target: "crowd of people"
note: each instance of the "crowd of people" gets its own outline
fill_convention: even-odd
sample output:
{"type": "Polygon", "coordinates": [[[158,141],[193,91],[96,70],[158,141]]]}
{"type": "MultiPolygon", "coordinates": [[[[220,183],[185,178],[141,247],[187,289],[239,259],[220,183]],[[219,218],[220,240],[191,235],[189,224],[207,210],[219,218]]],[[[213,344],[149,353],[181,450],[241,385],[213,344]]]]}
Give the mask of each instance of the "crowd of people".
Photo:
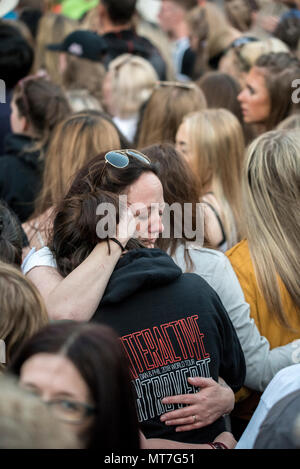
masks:
{"type": "Polygon", "coordinates": [[[300,1],[280,0],[156,0],[61,0],[0,0],[0,87],[0,163],[0,448],[91,449],[134,452],[140,449],[261,449],[300,448],[300,281],[299,277],[300,199],[300,1]]]}

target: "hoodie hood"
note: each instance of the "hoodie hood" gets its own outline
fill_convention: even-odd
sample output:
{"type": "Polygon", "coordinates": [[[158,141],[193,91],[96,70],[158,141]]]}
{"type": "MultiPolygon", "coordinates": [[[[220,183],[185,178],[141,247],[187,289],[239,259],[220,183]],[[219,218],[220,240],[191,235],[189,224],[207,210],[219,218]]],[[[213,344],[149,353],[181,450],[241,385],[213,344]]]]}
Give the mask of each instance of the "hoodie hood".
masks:
{"type": "Polygon", "coordinates": [[[117,264],[108,284],[102,300],[101,305],[117,303],[130,296],[141,289],[148,290],[155,287],[165,285],[173,282],[182,275],[181,269],[177,266],[169,255],[158,249],[153,249],[143,248],[130,251],[123,256],[117,264]]]}

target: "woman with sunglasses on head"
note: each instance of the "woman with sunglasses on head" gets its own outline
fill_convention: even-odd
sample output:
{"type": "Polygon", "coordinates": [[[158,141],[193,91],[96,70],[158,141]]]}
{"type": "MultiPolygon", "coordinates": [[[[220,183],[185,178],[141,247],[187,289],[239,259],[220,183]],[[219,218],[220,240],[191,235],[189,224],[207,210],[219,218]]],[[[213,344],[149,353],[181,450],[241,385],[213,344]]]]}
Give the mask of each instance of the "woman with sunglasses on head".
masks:
{"type": "Polygon", "coordinates": [[[108,450],[113,449],[132,451],[139,449],[139,432],[134,400],[127,361],[116,335],[108,327],[92,324],[80,324],[73,322],[59,323],[49,325],[41,330],[25,343],[16,355],[8,371],[18,377],[21,386],[41,398],[49,407],[58,420],[65,426],[65,432],[72,432],[78,437],[83,448],[88,449],[108,450]]]}
{"type": "Polygon", "coordinates": [[[0,198],[6,201],[19,217],[21,222],[26,221],[33,212],[35,198],[40,188],[40,182],[43,164],[44,153],[49,142],[51,133],[56,124],[71,112],[66,97],[60,88],[43,78],[33,77],[27,77],[18,83],[14,90],[11,106],[11,126],[13,133],[6,138],[4,154],[0,159],[0,198]]]}
{"type": "MultiPolygon", "coordinates": [[[[135,236],[141,241],[130,239],[126,246],[128,253],[124,253],[111,276],[102,300],[91,315],[91,321],[107,323],[117,331],[131,363],[131,371],[136,392],[139,417],[146,438],[160,437],[190,444],[198,444],[212,441],[225,430],[224,421],[221,416],[214,422],[196,431],[195,427],[189,432],[179,435],[170,427],[161,422],[159,418],[168,408],[161,404],[161,398],[168,394],[165,385],[175,393],[173,373],[182,392],[193,393],[197,390],[197,382],[187,382],[187,377],[201,376],[217,380],[222,368],[222,376],[233,389],[237,389],[244,377],[244,367],[243,356],[235,332],[225,311],[214,291],[197,275],[183,274],[168,255],[157,249],[145,249],[144,246],[153,247],[158,236],[163,230],[161,219],[164,204],[162,187],[155,170],[146,157],[132,150],[106,153],[105,159],[98,157],[81,170],[73,182],[70,191],[58,207],[54,225],[53,241],[51,247],[60,274],[67,279],[86,260],[96,245],[104,244],[108,248],[118,247],[120,253],[124,251],[124,244],[112,234],[108,238],[103,226],[110,220],[98,214],[102,203],[111,204],[118,221],[122,216],[122,209],[119,205],[119,196],[125,197],[134,214],[139,213],[135,236]],[[142,306],[143,314],[139,314],[142,306]]],[[[192,422],[197,423],[197,416],[193,415],[192,422]]]]}

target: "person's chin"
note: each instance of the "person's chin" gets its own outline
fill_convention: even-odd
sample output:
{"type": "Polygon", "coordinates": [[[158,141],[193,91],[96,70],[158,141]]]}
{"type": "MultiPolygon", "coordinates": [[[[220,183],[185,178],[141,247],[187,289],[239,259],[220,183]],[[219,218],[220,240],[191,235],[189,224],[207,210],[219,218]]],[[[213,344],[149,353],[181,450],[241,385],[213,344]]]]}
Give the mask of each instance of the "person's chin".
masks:
{"type": "Polygon", "coordinates": [[[249,123],[248,120],[249,122],[249,116],[247,112],[247,111],[242,110],[242,114],[244,122],[249,123]]]}
{"type": "Polygon", "coordinates": [[[249,112],[245,111],[243,111],[242,114],[243,114],[243,118],[244,122],[248,124],[252,124],[256,123],[256,121],[249,112]]]}

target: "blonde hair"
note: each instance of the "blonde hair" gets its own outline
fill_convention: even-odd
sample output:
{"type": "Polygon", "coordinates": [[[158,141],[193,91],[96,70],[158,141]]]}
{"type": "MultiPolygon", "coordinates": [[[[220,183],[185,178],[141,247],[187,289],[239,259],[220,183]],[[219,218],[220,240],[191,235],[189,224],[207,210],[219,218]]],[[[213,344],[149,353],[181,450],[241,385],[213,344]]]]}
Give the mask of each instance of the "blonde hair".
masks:
{"type": "Polygon", "coordinates": [[[99,112],[95,111],[83,111],[69,117],[60,123],[56,128],[52,136],[45,158],[45,162],[42,191],[37,200],[35,212],[33,218],[41,214],[46,210],[59,202],[66,194],[74,176],[87,162],[99,154],[114,149],[120,148],[120,141],[118,133],[113,124],[99,112]]]}
{"type": "Polygon", "coordinates": [[[66,96],[70,105],[74,113],[90,110],[103,111],[102,107],[99,100],[92,95],[85,89],[73,89],[66,92],[66,96]]]}
{"type": "Polygon", "coordinates": [[[271,37],[266,39],[259,41],[250,42],[244,45],[241,50],[240,54],[243,59],[248,65],[247,71],[249,71],[251,67],[255,64],[256,60],[262,55],[272,53],[289,52],[288,46],[279,39],[271,37]]]}
{"type": "Polygon", "coordinates": [[[211,187],[217,200],[221,204],[224,222],[225,232],[229,247],[235,244],[241,236],[243,223],[242,218],[241,193],[241,178],[245,146],[242,128],[238,120],[229,110],[221,109],[207,109],[187,115],[183,120],[188,135],[190,151],[193,158],[192,166],[198,178],[200,191],[200,198],[207,192],[207,188],[211,187]]]}
{"type": "Polygon", "coordinates": [[[6,363],[10,363],[12,355],[19,349],[21,345],[44,326],[48,323],[48,315],[44,303],[40,294],[36,288],[17,268],[0,261],[0,300],[1,304],[0,325],[0,339],[4,341],[6,346],[6,363]]]}
{"type": "Polygon", "coordinates": [[[145,107],[138,132],[138,137],[137,146],[141,148],[154,144],[163,143],[174,143],[177,130],[183,118],[186,114],[206,108],[206,100],[203,93],[197,85],[193,84],[186,84],[174,82],[160,82],[154,90],[150,98],[145,107]]]}
{"type": "Polygon", "coordinates": [[[229,46],[232,41],[241,35],[240,31],[239,31],[232,27],[220,7],[215,4],[211,2],[205,2],[204,8],[206,12],[206,18],[208,25],[208,33],[207,48],[208,54],[210,59],[216,56],[225,50],[229,46]]]}
{"type": "Polygon", "coordinates": [[[53,43],[59,43],[63,41],[67,35],[79,28],[78,22],[59,14],[51,13],[45,13],[40,20],[36,40],[35,57],[33,69],[36,72],[41,69],[46,70],[51,79],[54,83],[61,84],[62,80],[59,70],[59,52],[55,52],[47,50],[46,46],[53,43]]]}
{"type": "Polygon", "coordinates": [[[35,45],[33,37],[31,32],[27,25],[21,20],[11,19],[1,19],[1,24],[5,24],[13,26],[14,28],[18,30],[18,31],[33,49],[34,49],[35,45]]]}
{"type": "Polygon", "coordinates": [[[242,86],[244,84],[246,73],[254,66],[257,59],[262,55],[271,53],[288,52],[289,48],[281,40],[271,37],[266,39],[248,42],[238,47],[232,47],[221,60],[221,65],[220,67],[222,71],[230,73],[239,81],[242,86]]]}
{"type": "Polygon", "coordinates": [[[127,118],[138,113],[141,107],[149,98],[158,79],[157,73],[150,63],[141,57],[129,54],[123,54],[110,62],[108,70],[112,88],[111,93],[111,105],[114,110],[114,115],[123,118],[127,118]]]}
{"type": "Polygon", "coordinates": [[[278,281],[278,275],[283,283],[300,313],[299,247],[300,231],[300,214],[299,210],[300,190],[300,138],[296,131],[277,130],[265,133],[254,141],[248,149],[244,178],[244,207],[246,218],[247,237],[258,284],[269,309],[284,327],[289,327],[287,316],[282,303],[280,288],[278,281]]]}

